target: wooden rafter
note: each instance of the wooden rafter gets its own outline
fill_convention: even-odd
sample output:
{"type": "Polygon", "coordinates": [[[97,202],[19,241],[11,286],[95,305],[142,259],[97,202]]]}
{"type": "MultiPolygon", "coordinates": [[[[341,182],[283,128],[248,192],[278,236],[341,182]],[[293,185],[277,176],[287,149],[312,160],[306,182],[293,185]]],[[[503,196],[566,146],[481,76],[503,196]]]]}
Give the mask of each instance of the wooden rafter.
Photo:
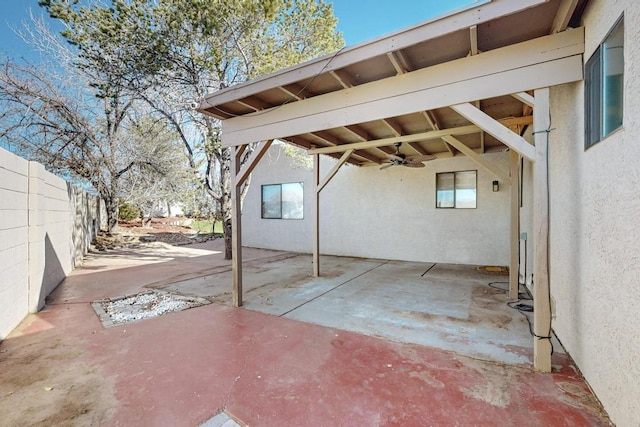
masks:
{"type": "MultiPolygon", "coordinates": [[[[348,149],[368,149],[376,147],[390,146],[397,142],[410,142],[430,140],[435,139],[439,139],[447,135],[461,135],[479,133],[482,129],[476,125],[467,125],[465,126],[451,128],[406,135],[363,142],[346,144],[341,146],[318,148],[309,151],[310,154],[323,154],[343,152],[348,149]]],[[[530,115],[526,117],[522,117],[497,120],[497,122],[506,126],[517,123],[526,124],[531,124],[533,119],[530,115]]]]}
{"type": "Polygon", "coordinates": [[[273,106],[255,97],[249,97],[237,101],[238,103],[255,111],[267,109],[273,106]]]}
{"type": "Polygon", "coordinates": [[[470,34],[470,54],[471,56],[476,55],[479,53],[478,46],[477,25],[474,25],[469,28],[470,34]]]}
{"type": "Polygon", "coordinates": [[[330,75],[341,84],[342,87],[346,89],[347,88],[353,87],[354,85],[350,76],[345,72],[341,70],[333,70],[335,71],[330,71],[330,75]]]}
{"type": "Polygon", "coordinates": [[[295,83],[283,86],[279,86],[278,89],[287,94],[293,99],[298,100],[302,100],[313,96],[313,94],[303,87],[298,84],[295,83]]]}
{"type": "Polygon", "coordinates": [[[393,77],[317,96],[269,110],[266,114],[236,117],[223,121],[223,146],[238,145],[266,138],[285,138],[292,135],[400,116],[424,110],[431,110],[478,99],[485,99],[525,91],[535,87],[557,85],[582,79],[582,53],[584,49],[584,33],[580,30],[573,30],[539,38],[486,52],[480,55],[467,57],[393,77]]]}
{"type": "Polygon", "coordinates": [[[393,52],[389,52],[388,51],[387,56],[395,70],[397,75],[405,74],[407,71],[400,61],[396,56],[397,55],[393,52]]]}
{"type": "MultiPolygon", "coordinates": [[[[427,121],[431,128],[435,131],[440,129],[437,118],[435,117],[435,113],[432,111],[422,111],[421,113],[427,121]]],[[[448,151],[449,151],[451,155],[455,155],[450,145],[446,143],[446,142],[443,138],[442,140],[443,144],[448,151]]]]}
{"type": "Polygon", "coordinates": [[[398,50],[394,52],[394,54],[402,67],[406,72],[410,72],[414,70],[414,68],[410,63],[406,57],[401,50],[398,50]]]}
{"type": "MultiPolygon", "coordinates": [[[[329,133],[325,131],[320,132],[309,133],[319,139],[321,139],[325,143],[330,146],[336,146],[345,144],[329,133]]],[[[380,164],[381,160],[375,156],[363,151],[358,151],[353,154],[354,156],[359,158],[364,161],[374,162],[380,164]]]]}
{"type": "Polygon", "coordinates": [[[553,22],[550,33],[555,33],[563,31],[567,28],[572,15],[578,3],[578,0],[562,0],[559,7],[553,22]]]}
{"type": "Polygon", "coordinates": [[[491,1],[478,8],[438,19],[400,31],[371,43],[365,43],[344,49],[336,53],[289,68],[268,77],[258,78],[239,87],[228,88],[207,97],[200,106],[200,111],[216,114],[215,109],[208,110],[214,105],[221,105],[241,97],[252,95],[273,87],[273,78],[277,78],[280,86],[312,78],[323,72],[332,72],[358,63],[364,59],[383,55],[391,51],[398,51],[416,44],[416,40],[427,41],[435,39],[445,34],[451,34],[464,29],[527,9],[545,3],[545,0],[518,0],[517,2],[511,1],[491,1]]]}
{"type": "Polygon", "coordinates": [[[404,135],[405,133],[401,126],[400,125],[396,120],[389,118],[381,120],[386,127],[392,132],[394,136],[398,137],[404,135]]]}
{"type": "Polygon", "coordinates": [[[431,154],[416,142],[411,142],[407,144],[409,145],[409,147],[413,149],[417,154],[422,155],[427,155],[431,154]]]}
{"type": "MultiPolygon", "coordinates": [[[[348,131],[362,141],[369,141],[369,136],[367,132],[359,126],[355,125],[342,127],[348,131]]],[[[380,164],[381,160],[375,156],[363,151],[358,151],[355,153],[362,156],[375,163],[380,164]]],[[[375,151],[380,153],[383,156],[389,153],[379,148],[376,148],[375,151]]]]}

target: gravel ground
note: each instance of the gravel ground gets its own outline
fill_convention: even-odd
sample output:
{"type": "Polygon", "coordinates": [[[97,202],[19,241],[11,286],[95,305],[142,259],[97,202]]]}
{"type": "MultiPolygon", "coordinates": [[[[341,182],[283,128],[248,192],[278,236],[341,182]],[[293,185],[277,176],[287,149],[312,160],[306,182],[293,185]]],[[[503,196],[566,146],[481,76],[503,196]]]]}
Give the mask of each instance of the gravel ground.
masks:
{"type": "Polygon", "coordinates": [[[159,316],[169,312],[175,312],[203,305],[204,302],[188,297],[170,293],[148,292],[115,300],[107,301],[101,303],[105,312],[110,316],[113,323],[120,324],[159,316]]]}

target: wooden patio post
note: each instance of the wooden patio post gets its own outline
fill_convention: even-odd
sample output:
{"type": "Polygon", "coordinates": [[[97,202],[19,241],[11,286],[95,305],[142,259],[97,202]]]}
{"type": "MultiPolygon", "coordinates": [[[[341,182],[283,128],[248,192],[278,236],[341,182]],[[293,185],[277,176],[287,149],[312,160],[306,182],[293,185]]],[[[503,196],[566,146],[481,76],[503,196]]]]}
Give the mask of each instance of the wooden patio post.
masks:
{"type": "Polygon", "coordinates": [[[544,372],[551,372],[551,353],[552,349],[551,338],[551,314],[548,254],[549,247],[548,243],[549,231],[548,155],[550,135],[550,119],[549,88],[535,90],[534,127],[535,152],[534,173],[534,198],[533,221],[534,245],[534,335],[534,369],[544,372]]]}
{"type": "Polygon", "coordinates": [[[246,147],[240,146],[238,147],[231,147],[231,159],[232,189],[231,193],[232,215],[232,261],[233,283],[233,306],[238,307],[242,307],[242,249],[241,226],[241,183],[238,182],[238,175],[240,168],[240,161],[239,157],[246,147]]]}
{"type": "Polygon", "coordinates": [[[518,257],[519,247],[519,212],[520,208],[519,193],[519,171],[520,155],[515,151],[510,149],[510,171],[511,179],[510,204],[511,208],[510,213],[510,246],[509,291],[509,299],[514,300],[518,299],[519,287],[519,261],[518,257]]]}
{"type": "Polygon", "coordinates": [[[320,201],[320,173],[319,154],[313,154],[314,164],[314,187],[313,192],[314,196],[313,217],[313,273],[314,277],[320,277],[320,244],[319,215],[320,211],[319,207],[320,201]]]}

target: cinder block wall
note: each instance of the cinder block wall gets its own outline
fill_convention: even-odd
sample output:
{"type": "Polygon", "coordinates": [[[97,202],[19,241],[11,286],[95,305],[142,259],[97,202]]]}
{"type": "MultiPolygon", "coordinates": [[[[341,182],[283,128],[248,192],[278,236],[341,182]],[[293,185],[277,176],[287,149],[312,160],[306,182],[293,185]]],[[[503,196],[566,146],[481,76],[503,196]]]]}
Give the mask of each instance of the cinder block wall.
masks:
{"type": "Polygon", "coordinates": [[[46,171],[42,165],[21,158],[0,148],[0,341],[30,312],[36,312],[43,307],[45,298],[83,258],[91,241],[102,223],[101,207],[98,198],[74,187],[64,180],[46,171]]]}
{"type": "Polygon", "coordinates": [[[28,193],[29,183],[29,162],[14,155],[0,148],[0,339],[4,338],[21,320],[28,313],[29,247],[28,207],[29,203],[28,193]]]}

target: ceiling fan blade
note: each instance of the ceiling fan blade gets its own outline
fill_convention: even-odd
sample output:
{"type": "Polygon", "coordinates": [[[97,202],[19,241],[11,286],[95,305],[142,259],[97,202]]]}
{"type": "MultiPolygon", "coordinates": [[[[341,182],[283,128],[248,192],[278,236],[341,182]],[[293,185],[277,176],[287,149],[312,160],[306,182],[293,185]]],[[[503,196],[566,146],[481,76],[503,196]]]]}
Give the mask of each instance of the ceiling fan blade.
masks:
{"type": "Polygon", "coordinates": [[[408,162],[415,163],[428,161],[433,160],[437,158],[437,156],[433,155],[422,155],[418,156],[411,156],[404,159],[408,162]]]}
{"type": "Polygon", "coordinates": [[[393,163],[390,163],[386,164],[380,167],[379,170],[383,170],[388,168],[392,166],[394,166],[394,164],[393,163]]]}
{"type": "Polygon", "coordinates": [[[413,168],[423,168],[427,166],[424,163],[420,162],[407,162],[402,164],[404,165],[402,166],[413,168]]]}

